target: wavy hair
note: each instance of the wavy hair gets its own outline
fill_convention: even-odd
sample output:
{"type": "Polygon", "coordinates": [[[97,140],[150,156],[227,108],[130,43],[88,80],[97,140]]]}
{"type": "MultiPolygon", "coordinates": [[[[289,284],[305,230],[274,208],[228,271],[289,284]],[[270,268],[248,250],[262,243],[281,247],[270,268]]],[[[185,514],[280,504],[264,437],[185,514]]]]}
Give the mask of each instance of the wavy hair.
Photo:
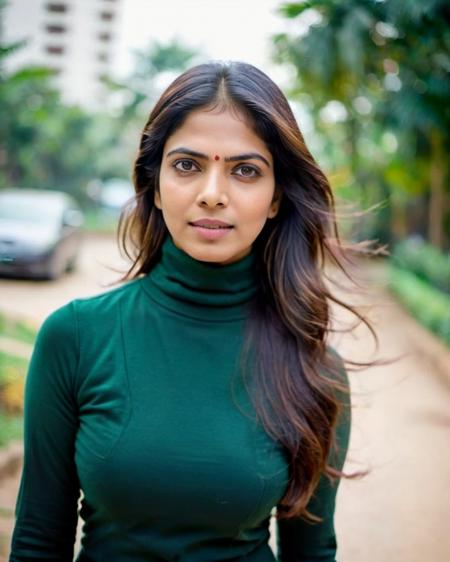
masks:
{"type": "MultiPolygon", "coordinates": [[[[133,174],[136,195],[132,207],[122,214],[119,224],[119,244],[133,264],[122,279],[132,279],[149,272],[159,259],[161,246],[168,232],[160,210],[154,206],[154,194],[159,188],[160,165],[166,140],[183,122],[191,111],[199,109],[232,109],[244,114],[255,131],[266,144],[273,157],[276,188],[282,195],[278,215],[266,223],[254,244],[258,270],[259,287],[246,328],[243,360],[253,350],[256,359],[251,370],[255,384],[251,395],[257,415],[269,435],[282,444],[288,453],[290,472],[289,483],[277,514],[278,519],[302,516],[313,521],[319,519],[307,511],[307,505],[322,474],[332,479],[357,476],[363,473],[347,475],[333,467],[329,460],[336,447],[335,431],[338,417],[348,402],[348,382],[342,358],[327,345],[327,336],[331,332],[330,301],[347,309],[369,328],[378,346],[378,338],[368,320],[352,306],[342,301],[327,288],[324,266],[328,259],[351,279],[344,264],[352,261],[350,254],[376,254],[383,250],[370,248],[370,242],[345,245],[339,239],[333,194],[327,179],[309,152],[287,99],[277,85],[265,74],[253,66],[242,62],[212,62],[193,67],[181,75],[168,87],[154,107],[144,128],[133,174]]],[[[364,367],[377,362],[347,362],[364,367]]]]}

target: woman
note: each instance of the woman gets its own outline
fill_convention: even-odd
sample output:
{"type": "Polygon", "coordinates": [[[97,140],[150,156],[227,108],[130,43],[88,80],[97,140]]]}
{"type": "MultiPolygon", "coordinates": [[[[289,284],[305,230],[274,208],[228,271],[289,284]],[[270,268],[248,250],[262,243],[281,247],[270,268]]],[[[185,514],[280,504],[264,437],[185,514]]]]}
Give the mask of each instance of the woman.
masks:
{"type": "Polygon", "coordinates": [[[134,171],[136,201],[121,220],[122,239],[132,265],[123,286],[100,296],[74,301],[54,312],[40,329],[27,380],[25,406],[25,458],[10,562],[37,560],[72,561],[79,493],[82,489],[81,516],[85,522],[79,562],[222,561],[272,562],[276,559],[268,544],[270,512],[276,507],[278,558],[281,562],[335,561],[336,542],[333,521],[336,492],[348,445],[350,426],[348,382],[342,359],[327,343],[330,298],[347,307],[328,292],[321,273],[325,255],[339,264],[333,198],[328,182],[309,153],[284,95],[264,73],[245,63],[209,63],[192,68],[174,81],[159,99],[144,129],[134,171]]]}

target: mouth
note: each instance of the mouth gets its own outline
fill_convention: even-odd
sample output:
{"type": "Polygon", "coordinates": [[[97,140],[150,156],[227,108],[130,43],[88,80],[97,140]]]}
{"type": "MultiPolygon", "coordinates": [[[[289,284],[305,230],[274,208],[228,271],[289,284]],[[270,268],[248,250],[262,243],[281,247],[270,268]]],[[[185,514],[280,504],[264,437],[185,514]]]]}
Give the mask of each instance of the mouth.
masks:
{"type": "Polygon", "coordinates": [[[189,224],[194,230],[199,238],[206,241],[211,242],[221,239],[227,236],[230,231],[234,228],[233,225],[228,224],[222,221],[215,220],[209,219],[201,219],[194,222],[189,222],[189,224]]]}
{"type": "Polygon", "coordinates": [[[193,222],[189,222],[190,225],[196,227],[212,230],[229,229],[233,228],[233,226],[229,224],[225,223],[221,221],[211,220],[207,219],[209,220],[200,220],[193,222]]]}

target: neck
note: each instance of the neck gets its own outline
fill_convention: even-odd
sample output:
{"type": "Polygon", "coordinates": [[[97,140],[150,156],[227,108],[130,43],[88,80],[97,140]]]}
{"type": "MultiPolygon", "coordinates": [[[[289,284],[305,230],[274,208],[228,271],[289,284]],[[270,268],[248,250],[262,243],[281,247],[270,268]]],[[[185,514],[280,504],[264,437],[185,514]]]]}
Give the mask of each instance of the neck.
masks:
{"type": "Polygon", "coordinates": [[[149,274],[143,279],[144,287],[158,303],[176,312],[195,317],[218,321],[245,317],[247,310],[247,306],[255,295],[257,290],[257,281],[255,271],[255,256],[253,252],[235,262],[224,265],[196,260],[174,245],[172,238],[168,236],[163,243],[160,260],[149,274]]]}

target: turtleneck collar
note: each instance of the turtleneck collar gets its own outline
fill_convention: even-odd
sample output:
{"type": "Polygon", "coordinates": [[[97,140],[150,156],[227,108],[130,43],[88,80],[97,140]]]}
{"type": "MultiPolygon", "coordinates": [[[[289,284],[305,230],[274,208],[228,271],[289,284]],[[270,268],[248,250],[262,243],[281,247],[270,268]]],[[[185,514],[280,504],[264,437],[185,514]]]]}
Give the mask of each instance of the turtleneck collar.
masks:
{"type": "Polygon", "coordinates": [[[200,261],[193,258],[174,244],[172,239],[168,234],[162,246],[161,259],[151,271],[141,280],[145,291],[158,303],[175,312],[192,317],[217,322],[242,318],[246,315],[246,306],[257,292],[257,286],[255,268],[255,254],[251,253],[238,261],[225,265],[200,261]]]}

